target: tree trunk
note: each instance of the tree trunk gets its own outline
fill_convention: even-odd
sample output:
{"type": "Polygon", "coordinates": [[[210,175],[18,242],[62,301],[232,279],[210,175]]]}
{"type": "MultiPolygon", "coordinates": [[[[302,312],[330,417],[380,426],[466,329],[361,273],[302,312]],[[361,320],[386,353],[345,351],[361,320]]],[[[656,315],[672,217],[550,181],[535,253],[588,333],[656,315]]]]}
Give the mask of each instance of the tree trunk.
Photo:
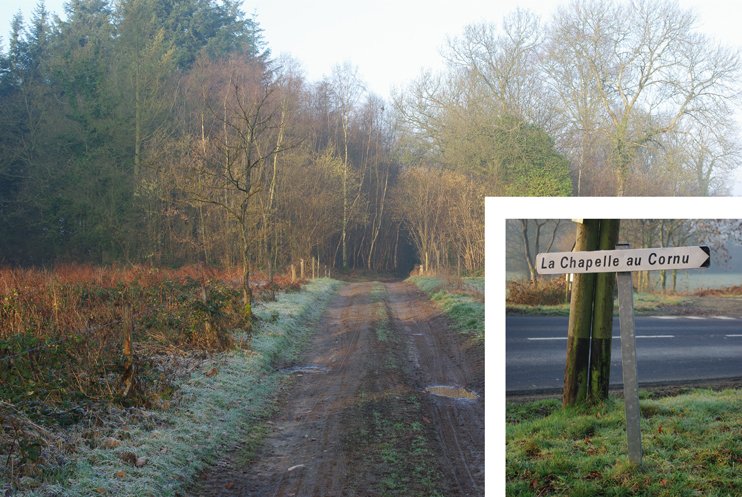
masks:
{"type": "Polygon", "coordinates": [[[536,270],[532,261],[532,257],[530,251],[528,236],[528,219],[522,219],[520,220],[526,260],[529,268],[530,276],[531,281],[535,282],[537,275],[536,270]]]}
{"type": "Polygon", "coordinates": [[[343,180],[342,184],[343,188],[343,213],[342,236],[342,253],[343,269],[346,269],[348,266],[346,241],[348,220],[348,203],[347,194],[348,167],[347,124],[346,119],[344,119],[343,127],[345,147],[343,169],[343,180]]]}
{"type": "Polygon", "coordinates": [[[249,285],[249,244],[246,214],[246,206],[247,202],[246,200],[242,210],[243,217],[241,221],[242,241],[243,245],[242,250],[243,276],[243,291],[244,313],[246,324],[246,331],[250,334],[252,326],[252,292],[249,285]]]}
{"type": "Polygon", "coordinates": [[[369,252],[368,263],[368,269],[372,271],[372,259],[374,247],[382,225],[385,200],[388,185],[389,171],[387,166],[384,182],[384,185],[379,205],[378,218],[378,225],[376,222],[376,215],[374,218],[374,222],[372,226],[372,235],[369,252]]]}
{"type": "Polygon", "coordinates": [[[208,240],[207,233],[207,229],[204,218],[203,213],[203,204],[199,204],[199,212],[201,225],[204,259],[205,265],[209,265],[208,240]]]}
{"type": "Polygon", "coordinates": [[[139,178],[140,172],[141,136],[142,132],[141,113],[140,85],[139,64],[137,61],[137,66],[135,80],[135,146],[134,169],[134,174],[135,178],[139,178]]]}
{"type": "MultiPolygon", "coordinates": [[[[567,350],[563,398],[563,406],[566,407],[584,401],[587,395],[587,391],[589,368],[590,334],[595,283],[595,274],[575,274],[570,309],[567,350]]],[[[598,220],[586,220],[577,226],[575,251],[588,251],[595,250],[598,245],[599,224],[598,220]]]]}
{"type": "MultiPolygon", "coordinates": [[[[595,400],[603,400],[608,398],[613,324],[614,294],[616,279],[614,271],[596,274],[596,282],[593,315],[590,362],[590,397],[595,400]]],[[[604,220],[600,220],[599,250],[614,250],[619,237],[620,220],[604,220]]]]}
{"type": "Polygon", "coordinates": [[[394,244],[393,255],[393,265],[395,270],[399,269],[398,268],[398,248],[399,234],[401,227],[401,223],[399,223],[396,231],[396,235],[394,244]]]}

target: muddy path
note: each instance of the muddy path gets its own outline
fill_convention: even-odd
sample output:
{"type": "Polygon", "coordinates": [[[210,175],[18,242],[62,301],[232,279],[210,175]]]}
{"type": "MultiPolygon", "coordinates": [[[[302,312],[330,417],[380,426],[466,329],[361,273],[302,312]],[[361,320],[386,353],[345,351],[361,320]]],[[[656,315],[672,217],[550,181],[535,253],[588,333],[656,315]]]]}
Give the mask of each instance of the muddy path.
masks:
{"type": "Polygon", "coordinates": [[[482,347],[468,342],[466,338],[450,329],[448,321],[417,287],[403,282],[365,282],[344,285],[321,320],[304,354],[296,364],[276,364],[290,374],[277,400],[275,416],[260,423],[266,434],[259,448],[250,454],[236,447],[209,469],[187,495],[298,496],[395,495],[484,495],[484,355],[482,347]],[[448,390],[435,390],[439,386],[460,388],[451,397],[448,390]]]}

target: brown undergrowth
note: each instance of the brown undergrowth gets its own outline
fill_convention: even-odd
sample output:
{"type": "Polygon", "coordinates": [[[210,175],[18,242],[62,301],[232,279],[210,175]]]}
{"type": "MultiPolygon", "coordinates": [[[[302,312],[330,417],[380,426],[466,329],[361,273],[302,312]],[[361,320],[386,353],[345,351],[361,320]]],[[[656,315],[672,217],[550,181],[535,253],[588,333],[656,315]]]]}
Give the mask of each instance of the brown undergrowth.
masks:
{"type": "Polygon", "coordinates": [[[742,285],[736,285],[734,286],[726,287],[722,288],[708,289],[704,288],[698,290],[693,293],[694,296],[703,297],[721,296],[728,295],[742,295],[742,285]]]}
{"type": "MultiPolygon", "coordinates": [[[[72,450],[62,434],[66,429],[83,421],[95,423],[108,417],[112,406],[128,409],[166,407],[177,394],[176,380],[189,372],[213,352],[236,346],[249,346],[249,341],[233,344],[227,330],[246,327],[243,311],[240,268],[230,270],[193,266],[173,270],[141,266],[100,268],[88,265],[70,264],[56,267],[52,270],[0,268],[0,452],[11,455],[17,466],[3,469],[14,479],[34,469],[40,461],[49,462],[48,454],[65,454],[72,450]],[[125,305],[131,306],[133,319],[132,354],[128,358],[124,353],[124,326],[122,317],[125,305]]],[[[256,298],[267,298],[270,288],[262,274],[252,274],[256,298]]],[[[274,290],[291,291],[299,288],[300,284],[283,275],[275,275],[274,290]]]]}
{"type": "Polygon", "coordinates": [[[538,278],[535,280],[512,280],[507,283],[508,296],[506,302],[510,304],[535,305],[556,305],[565,303],[566,281],[561,278],[538,278]]]}

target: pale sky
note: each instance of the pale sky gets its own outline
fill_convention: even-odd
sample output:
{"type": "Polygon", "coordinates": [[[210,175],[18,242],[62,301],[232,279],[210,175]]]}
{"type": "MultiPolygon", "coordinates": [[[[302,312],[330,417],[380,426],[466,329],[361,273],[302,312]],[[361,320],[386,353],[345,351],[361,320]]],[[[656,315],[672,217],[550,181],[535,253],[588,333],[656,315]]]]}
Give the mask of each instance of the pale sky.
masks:
{"type": "MultiPolygon", "coordinates": [[[[388,98],[392,87],[402,88],[425,68],[439,69],[443,67],[439,51],[449,37],[460,36],[465,25],[484,20],[499,23],[504,15],[518,7],[531,10],[547,20],[557,5],[567,3],[542,0],[458,0],[455,4],[449,0],[244,0],[242,9],[248,14],[255,13],[274,57],[287,52],[300,62],[309,81],[316,81],[330,75],[333,67],[348,61],[359,69],[359,74],[367,84],[367,89],[383,98],[388,98]]],[[[695,8],[699,14],[702,30],[729,45],[742,46],[742,31],[737,13],[742,10],[732,2],[720,0],[680,0],[682,8],[695,8]]],[[[5,50],[12,17],[20,8],[26,21],[30,20],[35,5],[27,0],[2,0],[3,6],[0,12],[0,34],[5,50]]],[[[46,6],[49,11],[63,16],[63,0],[47,0],[46,6]]],[[[742,195],[742,166],[738,170],[734,195],[742,195]]]]}

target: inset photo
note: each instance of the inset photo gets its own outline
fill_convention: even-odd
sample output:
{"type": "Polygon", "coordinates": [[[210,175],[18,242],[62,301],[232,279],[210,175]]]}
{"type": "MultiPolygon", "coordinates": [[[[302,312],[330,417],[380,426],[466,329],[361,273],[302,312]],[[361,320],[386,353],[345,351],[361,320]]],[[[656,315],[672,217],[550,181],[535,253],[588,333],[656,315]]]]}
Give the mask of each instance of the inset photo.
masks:
{"type": "Polygon", "coordinates": [[[487,199],[487,284],[497,301],[486,303],[486,330],[501,343],[488,349],[487,364],[496,368],[493,376],[488,368],[488,379],[497,389],[493,421],[505,431],[493,436],[494,453],[487,461],[502,464],[492,469],[503,478],[508,495],[523,495],[559,482],[568,494],[597,492],[625,481],[645,480],[648,473],[668,482],[662,467],[670,461],[691,475],[699,471],[689,452],[742,449],[740,442],[727,445],[725,432],[741,419],[736,407],[742,399],[742,207],[731,199],[649,199],[572,199],[487,199]],[[710,424],[718,424],[719,432],[709,433],[710,424]]]}

